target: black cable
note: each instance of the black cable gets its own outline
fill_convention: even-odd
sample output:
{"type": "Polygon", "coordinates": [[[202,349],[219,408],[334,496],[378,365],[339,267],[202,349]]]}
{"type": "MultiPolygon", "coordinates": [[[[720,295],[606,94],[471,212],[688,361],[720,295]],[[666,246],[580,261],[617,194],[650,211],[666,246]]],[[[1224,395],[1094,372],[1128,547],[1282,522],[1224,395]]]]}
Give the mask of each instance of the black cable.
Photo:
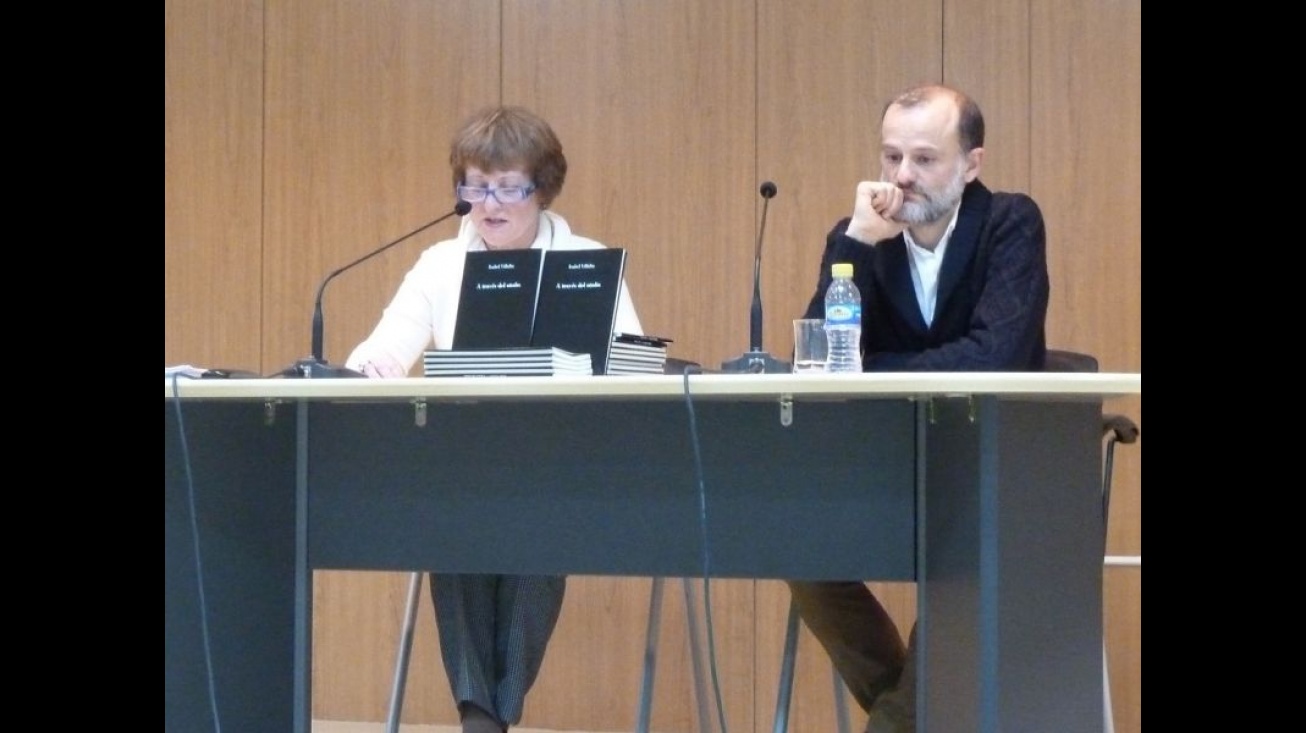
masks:
{"type": "Polygon", "coordinates": [[[703,567],[704,609],[708,641],[709,665],[721,733],[726,733],[727,729],[715,655],[714,626],[712,622],[710,586],[710,552],[707,527],[707,512],[705,483],[703,473],[700,444],[696,426],[696,418],[689,388],[689,376],[691,372],[701,373],[701,369],[692,364],[685,366],[683,372],[684,394],[689,420],[691,441],[694,451],[695,467],[700,505],[700,524],[703,553],[703,567]]]}
{"type": "Polygon", "coordinates": [[[207,608],[205,593],[193,475],[184,426],[178,383],[178,378],[184,375],[175,371],[172,375],[172,391],[184,467],[186,476],[188,501],[195,562],[202,637],[210,704],[212,713],[215,733],[222,733],[216,697],[215,678],[213,669],[210,636],[208,627],[207,608]]]}

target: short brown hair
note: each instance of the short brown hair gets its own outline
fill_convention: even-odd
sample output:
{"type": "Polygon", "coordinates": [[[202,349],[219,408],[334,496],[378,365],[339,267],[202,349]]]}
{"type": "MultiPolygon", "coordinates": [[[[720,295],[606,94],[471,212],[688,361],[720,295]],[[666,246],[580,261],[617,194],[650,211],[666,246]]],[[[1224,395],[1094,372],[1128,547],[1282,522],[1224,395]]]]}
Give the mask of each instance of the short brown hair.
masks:
{"type": "Polygon", "coordinates": [[[959,90],[941,84],[925,84],[913,87],[901,93],[886,104],[882,112],[882,118],[889,108],[896,105],[908,109],[943,95],[949,95],[956,104],[959,114],[957,125],[958,140],[962,153],[969,153],[972,149],[984,147],[985,125],[982,113],[977,103],[970,97],[959,90]]]}
{"type": "Polygon", "coordinates": [[[468,166],[474,166],[486,172],[519,168],[530,174],[540,206],[546,209],[562,189],[567,170],[567,162],[556,134],[542,118],[525,108],[512,106],[492,106],[480,110],[465,121],[454,136],[451,144],[450,161],[454,188],[463,184],[468,166]]]}

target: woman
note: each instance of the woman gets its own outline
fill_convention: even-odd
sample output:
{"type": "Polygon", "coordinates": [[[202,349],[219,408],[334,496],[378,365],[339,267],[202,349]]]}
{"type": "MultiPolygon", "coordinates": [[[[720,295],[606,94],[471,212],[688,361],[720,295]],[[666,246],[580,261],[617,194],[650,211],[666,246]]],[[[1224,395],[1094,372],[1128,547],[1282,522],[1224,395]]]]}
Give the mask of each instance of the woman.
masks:
{"type": "MultiPolygon", "coordinates": [[[[473,204],[456,237],[430,246],[406,276],[372,333],[348,357],[346,365],[371,377],[405,377],[427,348],[449,349],[452,345],[466,251],[521,248],[560,249],[603,248],[601,242],[574,235],[565,219],[548,209],[562,189],[568,166],[559,141],[546,121],[520,107],[491,107],[474,115],[454,134],[449,157],[456,196],[473,204]]],[[[502,733],[522,718],[525,695],[538,675],[546,647],[558,619],[565,591],[565,576],[430,575],[443,662],[459,710],[463,733],[502,733]]],[[[619,294],[616,331],[643,333],[624,281],[619,294]]]]}

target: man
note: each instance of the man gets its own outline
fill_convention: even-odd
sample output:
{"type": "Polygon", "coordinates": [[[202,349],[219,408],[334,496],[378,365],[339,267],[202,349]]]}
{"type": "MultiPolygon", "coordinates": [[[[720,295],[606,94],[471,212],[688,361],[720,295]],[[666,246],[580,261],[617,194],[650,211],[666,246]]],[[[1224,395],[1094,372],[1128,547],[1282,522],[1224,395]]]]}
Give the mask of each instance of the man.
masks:
{"type": "MultiPolygon", "coordinates": [[[[827,236],[818,283],[804,317],[822,318],[832,262],[851,262],[863,302],[862,363],[866,371],[1041,371],[1046,353],[1044,327],[1049,292],[1043,219],[1037,204],[1025,194],[992,192],[979,181],[984,154],[984,121],[977,104],[964,93],[938,84],[908,89],[885,106],[881,127],[881,180],[858,183],[852,216],[839,221],[827,236]]],[[[867,733],[902,733],[915,731],[915,625],[905,648],[898,627],[863,582],[788,582],[799,615],[826,649],[857,702],[869,713],[867,733]]]]}

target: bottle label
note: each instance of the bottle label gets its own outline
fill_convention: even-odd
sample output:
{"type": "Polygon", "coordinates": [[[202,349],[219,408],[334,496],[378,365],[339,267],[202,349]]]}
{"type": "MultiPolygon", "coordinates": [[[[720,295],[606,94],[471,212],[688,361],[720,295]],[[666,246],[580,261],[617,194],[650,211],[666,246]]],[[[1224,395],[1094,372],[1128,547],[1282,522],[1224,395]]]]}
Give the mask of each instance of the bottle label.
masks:
{"type": "Polygon", "coordinates": [[[861,304],[853,305],[832,304],[826,307],[825,318],[826,326],[861,326],[861,304]]]}

